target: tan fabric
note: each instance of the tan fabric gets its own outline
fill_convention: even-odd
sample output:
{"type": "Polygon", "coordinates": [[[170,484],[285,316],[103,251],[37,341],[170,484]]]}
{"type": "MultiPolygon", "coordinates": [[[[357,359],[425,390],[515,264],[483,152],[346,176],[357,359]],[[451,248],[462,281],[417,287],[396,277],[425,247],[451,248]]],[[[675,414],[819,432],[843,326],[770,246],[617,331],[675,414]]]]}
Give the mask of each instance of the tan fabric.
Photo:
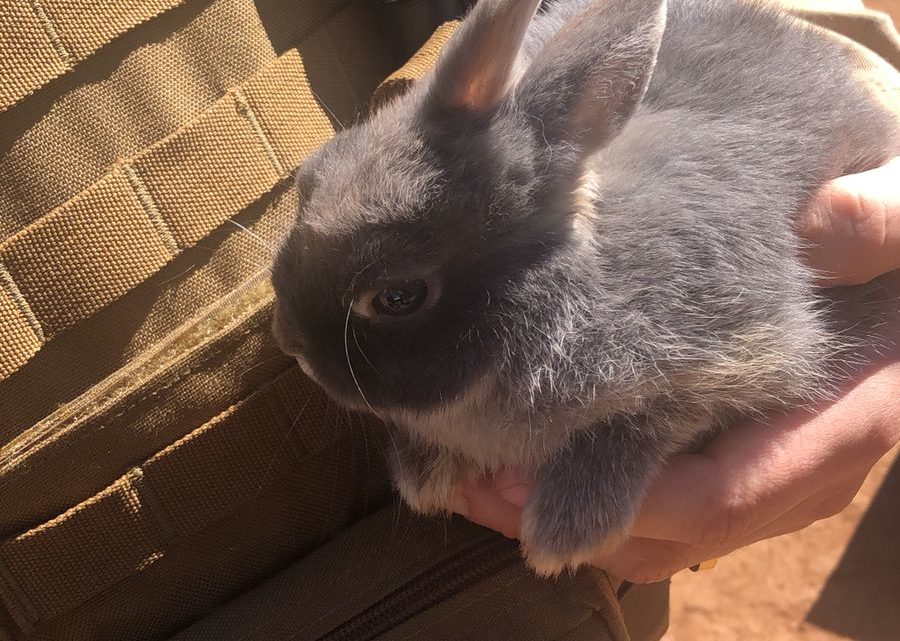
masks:
{"type": "MultiPolygon", "coordinates": [[[[515,560],[517,544],[459,519],[444,523],[388,508],[371,515],[306,558],[175,637],[171,641],[229,640],[256,641],[282,640],[309,641],[375,637],[383,641],[468,641],[473,639],[523,641],[573,640],[628,641],[613,588],[605,574],[593,570],[550,582],[540,580],[515,560]],[[417,580],[456,562],[463,565],[482,550],[492,556],[505,556],[508,560],[487,577],[468,581],[467,589],[442,600],[424,612],[403,609],[409,604],[396,593],[417,580]],[[373,604],[400,615],[401,623],[381,632],[373,616],[355,628],[346,624],[373,604]],[[402,548],[394,543],[398,538],[407,542],[402,548]]],[[[420,593],[429,589],[419,583],[420,593]]]]}
{"type": "MultiPolygon", "coordinates": [[[[189,14],[192,5],[168,13],[130,35],[136,41],[117,40],[103,51],[123,61],[113,69],[84,65],[65,77],[73,86],[54,98],[61,85],[51,84],[5,115],[0,123],[0,150],[7,141],[10,152],[0,155],[0,202],[7,187],[10,199],[0,207],[0,228],[7,226],[10,234],[52,212],[41,207],[68,200],[115,168],[116,158],[137,156],[205,112],[235,79],[239,85],[277,57],[269,38],[270,25],[261,21],[270,8],[285,5],[279,0],[221,0],[189,14]],[[163,71],[170,71],[181,82],[165,84],[163,71]],[[85,105],[98,107],[98,113],[91,117],[85,105]],[[22,135],[9,139],[16,130],[22,135]]],[[[3,346],[2,363],[19,368],[26,359],[32,366],[12,377],[0,370],[0,409],[5,418],[0,433],[20,432],[45,416],[48,409],[70,401],[220,297],[268,261],[268,249],[241,236],[232,224],[227,229],[218,228],[197,247],[186,247],[179,256],[89,318],[83,316],[98,303],[80,301],[74,312],[81,320],[34,353],[36,337],[3,346]],[[75,379],[57,365],[62,359],[83,374],[75,379]],[[39,384],[47,395],[42,398],[30,393],[39,384]]],[[[346,121],[357,111],[357,95],[369,95],[379,76],[364,78],[342,72],[355,66],[348,52],[336,53],[329,42],[354,37],[359,49],[374,38],[364,19],[364,5],[327,3],[305,13],[278,14],[278,30],[299,24],[299,47],[318,61],[316,74],[342,79],[327,86],[329,101],[321,109],[346,121]],[[328,21],[317,28],[309,19],[314,16],[328,21]]],[[[24,331],[23,315],[4,286],[0,286],[0,319],[8,333],[24,331]]],[[[252,225],[271,201],[263,199],[237,215],[239,223],[252,225]]],[[[361,68],[389,70],[389,62],[369,54],[361,68]]],[[[107,300],[124,288],[119,278],[101,284],[107,300]]],[[[196,213],[184,208],[173,215],[197,219],[196,213]]],[[[312,80],[312,87],[318,96],[324,93],[320,81],[312,80]]],[[[61,274],[56,288],[66,288],[68,276],[61,274]]],[[[193,209],[204,202],[178,203],[193,209]]],[[[269,228],[268,243],[273,241],[277,231],[269,228]]],[[[301,138],[315,145],[314,135],[301,138]]],[[[116,267],[103,267],[105,272],[115,272],[116,267]]],[[[296,105],[284,113],[291,117],[296,105]]]]}
{"type": "Polygon", "coordinates": [[[116,37],[139,24],[179,4],[183,0],[93,0],[75,3],[64,0],[21,0],[3,3],[0,7],[0,113],[22,98],[69,70],[116,37]]]}
{"type": "Polygon", "coordinates": [[[4,266],[0,265],[0,335],[3,339],[0,343],[0,380],[13,372],[35,354],[45,340],[41,326],[15,282],[4,266]]]}
{"type": "MultiPolygon", "coordinates": [[[[0,560],[6,571],[6,590],[0,589],[0,597],[24,628],[40,619],[51,619],[86,602],[164,557],[166,548],[210,526],[257,492],[269,473],[283,476],[286,465],[302,465],[344,435],[350,421],[327,421],[329,409],[325,399],[305,381],[297,369],[293,367],[255,391],[251,395],[145,460],[95,495],[48,521],[0,544],[0,560]],[[297,407],[292,392],[303,389],[307,392],[305,415],[310,422],[309,428],[289,435],[289,426],[282,419],[288,409],[297,407]],[[191,482],[186,484],[185,471],[190,469],[191,482]]],[[[321,514],[317,517],[329,522],[335,515],[321,514]]]]}
{"type": "Polygon", "coordinates": [[[277,56],[252,1],[246,0],[218,0],[214,2],[190,2],[109,43],[101,54],[84,62],[59,81],[50,84],[15,107],[15,112],[1,117],[10,124],[0,129],[0,172],[11,179],[0,182],[0,237],[14,234],[99,180],[118,159],[133,157],[199,115],[232,87],[238,86],[277,56]],[[222,55],[210,56],[209,51],[219,51],[222,55]]]}
{"type": "MultiPolygon", "coordinates": [[[[313,100],[299,54],[294,49],[269,63],[243,84],[230,90],[195,119],[131,159],[118,162],[108,174],[67,202],[0,245],[0,264],[5,266],[8,293],[19,292],[16,301],[23,313],[17,317],[20,325],[34,317],[40,327],[26,323],[41,343],[104,306],[153,274],[185,247],[193,245],[268,190],[333,131],[324,109],[313,100]]],[[[12,371],[32,356],[34,342],[27,343],[5,363],[0,362],[0,371],[12,371]]]]}

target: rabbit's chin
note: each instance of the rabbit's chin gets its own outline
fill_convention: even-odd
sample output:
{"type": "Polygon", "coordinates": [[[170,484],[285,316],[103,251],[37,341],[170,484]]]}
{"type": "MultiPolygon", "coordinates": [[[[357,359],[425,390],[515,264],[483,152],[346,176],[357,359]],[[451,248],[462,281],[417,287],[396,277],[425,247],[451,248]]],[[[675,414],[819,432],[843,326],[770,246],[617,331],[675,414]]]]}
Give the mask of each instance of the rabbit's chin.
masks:
{"type": "Polygon", "coordinates": [[[463,455],[477,465],[487,470],[496,469],[503,465],[512,463],[510,458],[521,447],[521,430],[512,429],[511,417],[502,410],[502,404],[496,401],[495,384],[490,376],[482,375],[462,393],[432,409],[424,411],[413,411],[401,408],[390,409],[385,413],[395,423],[423,442],[463,455]]]}
{"type": "Polygon", "coordinates": [[[361,399],[337,392],[324,383],[320,377],[316,375],[315,371],[304,356],[296,354],[292,354],[305,375],[316,384],[319,388],[323,390],[330,399],[339,405],[349,410],[358,412],[374,414],[381,416],[371,405],[361,399]]]}

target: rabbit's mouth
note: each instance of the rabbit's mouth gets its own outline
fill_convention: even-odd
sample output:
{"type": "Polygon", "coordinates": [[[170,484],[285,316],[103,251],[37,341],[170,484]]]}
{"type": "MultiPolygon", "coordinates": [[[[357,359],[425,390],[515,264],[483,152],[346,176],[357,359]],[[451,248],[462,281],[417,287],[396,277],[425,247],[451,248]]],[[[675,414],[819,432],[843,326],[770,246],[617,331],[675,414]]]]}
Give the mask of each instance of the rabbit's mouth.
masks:
{"type": "Polygon", "coordinates": [[[375,411],[374,408],[365,401],[365,397],[357,396],[341,393],[332,386],[327,385],[316,373],[314,369],[303,355],[293,354],[294,358],[305,375],[324,391],[329,398],[339,405],[349,410],[370,413],[380,416],[380,413],[375,411]]]}

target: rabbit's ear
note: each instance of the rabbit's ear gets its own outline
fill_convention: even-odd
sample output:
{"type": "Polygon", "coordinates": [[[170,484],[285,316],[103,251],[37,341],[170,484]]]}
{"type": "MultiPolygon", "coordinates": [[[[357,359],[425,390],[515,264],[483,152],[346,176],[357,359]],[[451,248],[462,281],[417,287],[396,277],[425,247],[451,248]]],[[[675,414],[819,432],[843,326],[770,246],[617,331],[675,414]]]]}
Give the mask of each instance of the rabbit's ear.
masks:
{"type": "Polygon", "coordinates": [[[506,96],[510,88],[515,66],[526,30],[541,0],[479,0],[447,45],[436,65],[431,97],[440,106],[465,109],[477,115],[485,113],[497,106],[506,96]]]}
{"type": "Polygon", "coordinates": [[[561,29],[535,58],[515,88],[515,105],[530,115],[539,117],[543,135],[551,143],[566,143],[576,146],[584,157],[596,151],[616,135],[632,115],[646,92],[656,60],[666,22],[666,0],[598,0],[561,29]]]}

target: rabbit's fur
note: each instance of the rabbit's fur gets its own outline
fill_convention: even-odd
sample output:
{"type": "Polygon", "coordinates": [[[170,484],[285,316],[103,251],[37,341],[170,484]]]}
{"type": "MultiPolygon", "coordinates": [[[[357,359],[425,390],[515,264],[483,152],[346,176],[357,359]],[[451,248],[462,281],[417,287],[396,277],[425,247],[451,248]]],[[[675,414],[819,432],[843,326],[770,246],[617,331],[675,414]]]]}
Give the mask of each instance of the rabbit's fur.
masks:
{"type": "MultiPolygon", "coordinates": [[[[842,340],[800,258],[794,219],[818,186],[840,175],[877,166],[900,151],[900,122],[858,75],[852,47],[767,4],[734,0],[574,0],[550,5],[533,19],[537,0],[481,0],[449,42],[434,72],[363,124],[340,133],[299,169],[300,213],[276,260],[273,279],[277,295],[275,333],[284,349],[340,403],[380,415],[395,431],[391,454],[397,486],[406,501],[421,512],[445,511],[460,481],[510,465],[525,466],[539,481],[522,517],[522,543],[530,564],[545,575],[576,567],[594,552],[626,535],[647,486],[669,456],[739,417],[805,402],[825,389],[824,369],[842,340]],[[423,279],[429,288],[425,306],[408,318],[381,317],[361,312],[385,282],[423,279]]],[[[899,81],[881,90],[898,98],[899,81]]]]}

